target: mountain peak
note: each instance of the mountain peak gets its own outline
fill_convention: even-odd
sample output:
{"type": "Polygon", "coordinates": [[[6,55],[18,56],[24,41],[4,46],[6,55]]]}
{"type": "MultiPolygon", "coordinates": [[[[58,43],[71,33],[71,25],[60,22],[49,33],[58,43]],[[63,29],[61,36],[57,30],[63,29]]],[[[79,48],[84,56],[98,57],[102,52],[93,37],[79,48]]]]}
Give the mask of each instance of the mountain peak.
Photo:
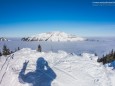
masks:
{"type": "Polygon", "coordinates": [[[23,41],[81,41],[85,40],[85,38],[79,37],[75,35],[68,34],[64,32],[56,31],[51,31],[53,32],[48,32],[39,34],[32,36],[31,36],[27,38],[22,38],[23,41]]]}
{"type": "Polygon", "coordinates": [[[8,41],[8,39],[3,37],[0,37],[0,41],[8,41]]]}

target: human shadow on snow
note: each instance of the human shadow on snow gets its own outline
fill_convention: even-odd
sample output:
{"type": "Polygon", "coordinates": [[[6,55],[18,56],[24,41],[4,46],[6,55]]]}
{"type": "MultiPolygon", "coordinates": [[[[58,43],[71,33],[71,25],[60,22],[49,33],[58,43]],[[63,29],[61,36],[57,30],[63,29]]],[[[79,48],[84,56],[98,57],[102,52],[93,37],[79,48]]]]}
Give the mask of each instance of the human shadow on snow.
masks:
{"type": "Polygon", "coordinates": [[[55,73],[49,66],[47,61],[42,57],[38,58],[38,59],[36,63],[37,63],[36,66],[36,70],[33,72],[28,72],[26,75],[25,73],[27,66],[29,62],[30,61],[25,61],[23,64],[23,68],[21,70],[19,74],[19,78],[18,76],[19,80],[19,82],[22,83],[29,83],[33,86],[51,86],[51,82],[56,78],[56,74],[55,73]]]}

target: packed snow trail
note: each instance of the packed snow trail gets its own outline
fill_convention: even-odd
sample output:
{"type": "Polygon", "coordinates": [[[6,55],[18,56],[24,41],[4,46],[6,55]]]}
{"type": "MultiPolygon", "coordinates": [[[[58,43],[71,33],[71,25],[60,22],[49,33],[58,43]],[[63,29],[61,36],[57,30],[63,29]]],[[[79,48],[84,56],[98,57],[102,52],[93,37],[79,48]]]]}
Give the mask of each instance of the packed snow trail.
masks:
{"type": "Polygon", "coordinates": [[[110,68],[106,68],[101,64],[96,61],[98,57],[92,54],[84,53],[80,56],[79,56],[64,52],[65,51],[60,51],[56,53],[50,52],[37,52],[36,50],[32,50],[28,48],[24,48],[19,51],[17,51],[14,55],[13,59],[8,58],[6,62],[5,60],[0,67],[1,68],[0,75],[0,86],[30,86],[30,84],[26,83],[24,84],[20,83],[18,77],[21,70],[24,62],[26,61],[24,60],[29,60],[28,67],[27,65],[26,73],[35,71],[36,67],[36,62],[39,57],[43,57],[48,63],[49,65],[53,70],[56,74],[57,76],[55,80],[51,83],[51,86],[115,86],[114,80],[115,78],[115,71],[111,70],[110,68]]]}
{"type": "Polygon", "coordinates": [[[0,73],[0,85],[7,71],[9,63],[11,59],[12,57],[13,59],[14,54],[11,54],[11,55],[7,57],[4,63],[1,68],[0,73]]]}
{"type": "Polygon", "coordinates": [[[11,55],[7,57],[0,70],[1,72],[4,66],[8,60],[9,58],[10,60],[10,57],[11,55]]]}

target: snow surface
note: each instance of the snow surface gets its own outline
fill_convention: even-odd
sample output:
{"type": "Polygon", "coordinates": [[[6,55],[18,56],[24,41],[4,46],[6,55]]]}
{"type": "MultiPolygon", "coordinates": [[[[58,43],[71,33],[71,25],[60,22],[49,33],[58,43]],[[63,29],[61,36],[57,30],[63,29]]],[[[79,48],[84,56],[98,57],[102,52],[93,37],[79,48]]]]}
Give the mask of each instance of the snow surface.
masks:
{"type": "Polygon", "coordinates": [[[64,32],[55,31],[53,32],[42,33],[37,35],[35,35],[24,39],[27,39],[23,41],[52,41],[54,42],[59,41],[57,42],[64,41],[81,41],[85,40],[85,38],[79,37],[74,35],[68,34],[64,32]]]}
{"type": "Polygon", "coordinates": [[[93,54],[84,53],[80,56],[76,55],[73,53],[67,53],[64,51],[59,51],[56,53],[50,51],[48,52],[37,52],[36,50],[32,50],[29,48],[24,48],[19,51],[15,52],[14,55],[10,55],[6,57],[2,56],[0,60],[0,86],[31,86],[30,84],[26,83],[24,84],[20,83],[18,79],[19,73],[21,70],[24,62],[29,60],[28,67],[27,65],[26,73],[30,72],[35,71],[36,67],[36,62],[38,58],[42,57],[47,61],[49,65],[53,70],[56,74],[57,75],[56,80],[55,78],[51,84],[51,86],[115,86],[115,81],[114,83],[115,77],[115,72],[110,66],[109,68],[104,66],[96,61],[98,57],[93,54]]]}

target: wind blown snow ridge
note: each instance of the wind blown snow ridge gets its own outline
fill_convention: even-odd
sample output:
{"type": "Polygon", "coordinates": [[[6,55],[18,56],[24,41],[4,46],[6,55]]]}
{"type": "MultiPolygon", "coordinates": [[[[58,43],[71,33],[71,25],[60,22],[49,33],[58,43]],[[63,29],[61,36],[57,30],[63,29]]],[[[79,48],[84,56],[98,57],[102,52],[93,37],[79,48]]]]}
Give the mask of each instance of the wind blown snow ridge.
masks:
{"type": "Polygon", "coordinates": [[[26,38],[22,38],[23,41],[81,41],[85,40],[85,38],[79,37],[75,35],[68,34],[63,32],[55,31],[56,32],[51,32],[43,33],[33,36],[26,38]]]}
{"type": "MultiPolygon", "coordinates": [[[[29,61],[29,62],[26,69],[25,74],[29,73],[27,72],[32,72],[34,73],[36,69],[36,63],[38,59],[42,57],[48,62],[49,68],[50,68],[55,72],[56,76],[56,77],[51,84],[51,86],[115,86],[114,79],[115,79],[115,75],[114,71],[111,70],[106,68],[101,64],[96,61],[98,57],[93,54],[84,53],[79,56],[76,55],[71,53],[67,53],[64,51],[59,51],[56,53],[49,51],[51,52],[37,52],[36,50],[32,50],[28,48],[24,48],[19,51],[15,52],[13,58],[11,59],[4,60],[2,59],[0,63],[0,70],[2,67],[2,71],[0,73],[0,79],[1,81],[0,86],[29,86],[31,85],[28,83],[20,83],[19,80],[19,74],[23,66],[23,64],[25,61],[29,61]],[[1,66],[4,64],[4,67],[1,66]]],[[[49,76],[52,75],[47,73],[48,77],[49,76]]],[[[37,86],[33,84],[33,85],[31,84],[33,86],[37,86]]],[[[47,86],[45,85],[40,85],[43,86],[47,86]]],[[[2,58],[4,58],[3,56],[2,58]]],[[[44,81],[45,83],[45,80],[44,81]]]]}

